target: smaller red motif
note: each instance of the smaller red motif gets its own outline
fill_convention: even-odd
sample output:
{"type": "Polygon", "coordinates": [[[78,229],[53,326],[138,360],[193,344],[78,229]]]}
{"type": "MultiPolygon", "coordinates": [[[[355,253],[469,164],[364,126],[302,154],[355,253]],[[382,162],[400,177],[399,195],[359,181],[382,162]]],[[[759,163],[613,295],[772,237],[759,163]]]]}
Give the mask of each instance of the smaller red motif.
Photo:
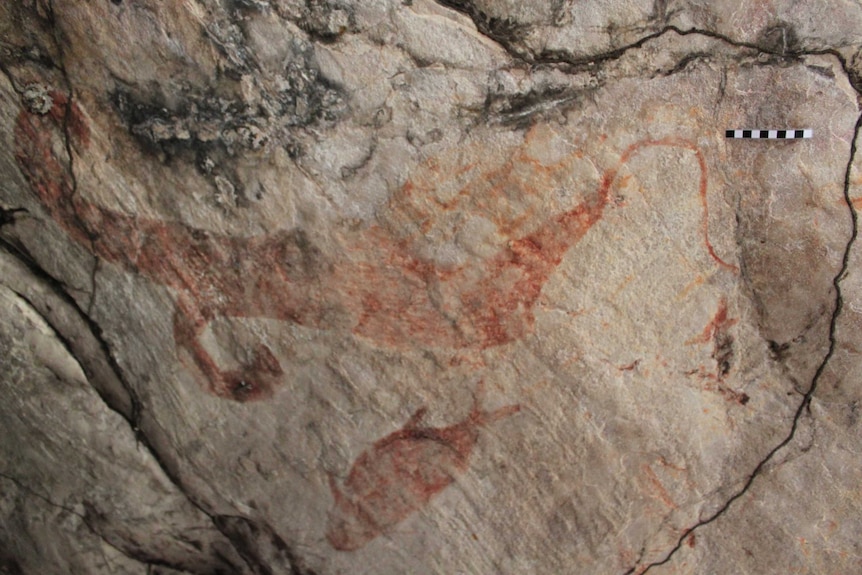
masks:
{"type": "Polygon", "coordinates": [[[519,411],[520,405],[512,405],[491,411],[483,411],[479,404],[484,385],[480,382],[474,395],[474,402],[471,412],[464,421],[445,428],[426,427],[421,424],[427,408],[417,410],[403,428],[375,442],[371,448],[360,455],[353,465],[343,487],[339,488],[334,477],[330,476],[330,486],[336,504],[329,515],[326,538],[334,548],[343,551],[357,550],[425,506],[431,498],[453,482],[456,474],[466,471],[472,451],[478,439],[480,428],[519,411]]]}

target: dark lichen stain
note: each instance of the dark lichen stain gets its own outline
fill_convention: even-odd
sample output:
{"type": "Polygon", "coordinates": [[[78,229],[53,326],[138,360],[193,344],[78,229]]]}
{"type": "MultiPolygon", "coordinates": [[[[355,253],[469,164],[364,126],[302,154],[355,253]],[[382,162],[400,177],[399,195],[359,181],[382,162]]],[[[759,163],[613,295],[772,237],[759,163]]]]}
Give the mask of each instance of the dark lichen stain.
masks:
{"type": "Polygon", "coordinates": [[[315,575],[314,572],[304,567],[284,539],[265,524],[260,524],[244,517],[239,516],[213,515],[212,519],[217,528],[228,538],[233,546],[254,572],[259,575],[274,575],[278,574],[293,575],[315,575]]]}
{"type": "Polygon", "coordinates": [[[733,346],[734,340],[733,336],[728,333],[716,333],[714,340],[714,348],[712,356],[716,362],[720,379],[727,375],[731,368],[734,355],[734,351],[733,346]]]}
{"type": "Polygon", "coordinates": [[[17,214],[22,213],[26,213],[28,210],[21,208],[4,208],[0,207],[0,228],[5,227],[3,226],[14,224],[17,218],[17,214]]]}
{"type": "Polygon", "coordinates": [[[791,346],[791,342],[779,343],[773,340],[769,340],[768,345],[770,350],[770,354],[773,359],[777,361],[784,361],[788,357],[791,346]]]}
{"type": "Polygon", "coordinates": [[[315,41],[326,44],[335,42],[339,38],[347,33],[356,31],[356,20],[354,7],[350,3],[337,0],[306,0],[297,24],[304,31],[315,41]]]}
{"type": "MultiPolygon", "coordinates": [[[[704,204],[703,221],[708,219],[706,208],[707,167],[705,157],[695,143],[677,138],[638,141],[624,150],[616,166],[606,170],[596,190],[571,209],[542,220],[532,229],[507,232],[510,239],[479,267],[442,266],[414,254],[409,240],[387,226],[371,226],[353,234],[344,249],[354,255],[351,259],[332,252],[325,258],[309,232],[293,228],[245,238],[202,231],[180,222],[131,216],[87,201],[76,191],[69,165],[56,156],[52,141],[65,127],[70,145],[85,149],[90,138],[85,115],[62,94],[55,94],[52,112],[42,117],[22,108],[15,127],[16,144],[15,157],[21,171],[50,214],[71,236],[107,261],[175,290],[174,338],[181,361],[193,360],[204,387],[217,396],[243,401],[268,397],[283,380],[280,364],[266,345],[260,344],[246,363],[236,370],[222,370],[199,339],[205,328],[217,317],[265,317],[320,329],[345,330],[385,348],[403,349],[421,346],[478,351],[516,341],[532,332],[535,319],[533,310],[545,285],[569,251],[602,218],[620,169],[642,150],[656,146],[693,151],[699,167],[698,189],[704,204]]],[[[501,193],[541,194],[548,167],[536,166],[524,151],[538,134],[532,132],[503,166],[480,176],[497,180],[486,199],[495,201],[501,193]]],[[[424,191],[410,180],[393,196],[392,217],[415,222],[413,196],[424,191]]],[[[132,105],[124,96],[117,104],[131,120],[155,107],[132,105]]],[[[703,243],[717,265],[736,272],[736,268],[717,257],[704,227],[703,243]]],[[[501,214],[497,226],[509,230],[510,219],[501,214]]],[[[721,344],[719,358],[729,366],[730,356],[721,344]]]]}
{"type": "Polygon", "coordinates": [[[552,111],[557,114],[566,106],[574,106],[593,90],[589,88],[578,90],[573,90],[569,88],[551,87],[542,89],[531,90],[521,94],[489,94],[484,105],[484,115],[489,119],[514,128],[525,129],[534,124],[545,112],[552,111]]]}
{"type": "Polygon", "coordinates": [[[759,36],[756,44],[766,50],[772,53],[782,55],[790,53],[797,53],[800,49],[800,43],[798,35],[792,25],[788,23],[780,22],[766,28],[759,36]]]}
{"type": "Polygon", "coordinates": [[[465,14],[471,18],[479,31],[509,49],[522,40],[531,28],[509,17],[499,17],[491,15],[481,9],[473,2],[469,0],[437,0],[439,4],[453,9],[465,14]]]}

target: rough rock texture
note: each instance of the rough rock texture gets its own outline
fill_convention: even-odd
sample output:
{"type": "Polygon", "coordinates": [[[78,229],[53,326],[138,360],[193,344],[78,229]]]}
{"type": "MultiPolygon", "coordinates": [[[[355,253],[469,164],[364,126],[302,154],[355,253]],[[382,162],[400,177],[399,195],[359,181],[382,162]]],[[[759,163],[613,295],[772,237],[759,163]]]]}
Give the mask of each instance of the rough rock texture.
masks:
{"type": "Polygon", "coordinates": [[[850,0],[806,2],[396,0],[15,0],[0,4],[0,507],[0,573],[294,573],[850,573],[862,570],[860,468],[862,350],[862,266],[855,210],[861,206],[862,5],[850,0]],[[727,128],[811,128],[813,139],[777,141],[724,139],[727,128]]]}

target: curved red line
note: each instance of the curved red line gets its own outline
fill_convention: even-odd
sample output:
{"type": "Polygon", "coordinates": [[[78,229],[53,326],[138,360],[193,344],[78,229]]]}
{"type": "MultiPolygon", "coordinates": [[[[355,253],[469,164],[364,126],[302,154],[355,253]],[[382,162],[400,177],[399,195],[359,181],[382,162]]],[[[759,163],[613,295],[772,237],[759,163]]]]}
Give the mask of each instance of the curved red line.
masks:
{"type": "Polygon", "coordinates": [[[695,154],[700,169],[699,190],[702,207],[702,216],[703,238],[708,254],[718,265],[735,273],[740,272],[738,267],[723,260],[716,252],[709,238],[709,213],[707,192],[708,184],[708,171],[706,161],[702,152],[695,143],[681,138],[669,137],[655,140],[643,140],[629,146],[621,156],[619,165],[605,174],[600,189],[603,205],[609,200],[610,189],[618,174],[619,169],[623,166],[644,147],[662,146],[688,149],[695,154]]]}

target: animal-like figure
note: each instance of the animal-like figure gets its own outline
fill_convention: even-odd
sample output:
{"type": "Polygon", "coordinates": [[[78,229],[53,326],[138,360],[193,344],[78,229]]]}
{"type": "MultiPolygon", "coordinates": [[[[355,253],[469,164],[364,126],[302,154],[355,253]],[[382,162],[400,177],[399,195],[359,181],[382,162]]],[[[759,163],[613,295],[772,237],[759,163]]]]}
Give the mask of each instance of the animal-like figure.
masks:
{"type": "MultiPolygon", "coordinates": [[[[572,208],[542,219],[533,227],[511,227],[511,240],[499,246],[498,252],[472,265],[443,266],[418,256],[410,241],[381,226],[372,226],[350,238],[349,257],[327,261],[306,234],[299,229],[252,237],[219,235],[184,224],[127,215],[84,200],[76,187],[68,152],[87,148],[90,135],[85,113],[63,93],[53,93],[53,107],[44,115],[22,108],[15,125],[15,156],[18,166],[52,218],[73,238],[104,260],[172,289],[177,299],[172,332],[182,361],[190,358],[200,374],[202,387],[219,396],[244,401],[268,396],[281,381],[282,369],[271,350],[259,344],[248,364],[236,370],[221,370],[198,339],[208,324],[217,317],[268,317],[315,328],[346,330],[386,348],[425,347],[480,350],[518,340],[533,330],[533,310],[543,287],[565,255],[602,216],[620,167],[646,147],[684,148],[695,153],[700,169],[700,192],[703,203],[703,234],[708,252],[721,267],[734,268],[716,256],[707,235],[706,160],[693,142],[674,138],[638,141],[623,152],[618,166],[605,171],[597,191],[572,208]]],[[[541,165],[524,150],[516,152],[505,166],[478,172],[488,195],[475,203],[481,209],[493,210],[497,198],[535,195],[532,180],[542,183],[542,172],[561,168],[541,165]]],[[[392,199],[392,211],[409,220],[416,191],[409,181],[392,199]]],[[[470,196],[474,189],[467,186],[463,194],[470,196]]]]}
{"type": "Polygon", "coordinates": [[[481,428],[518,412],[520,405],[511,405],[492,411],[483,411],[479,405],[484,385],[480,382],[474,395],[474,404],[466,419],[456,424],[442,428],[425,427],[421,424],[427,409],[418,409],[402,428],[377,441],[356,459],[342,487],[338,486],[334,477],[330,475],[330,486],[334,499],[334,506],[329,515],[326,538],[334,548],[343,551],[356,550],[378,536],[388,531],[412,514],[425,506],[433,496],[439,493],[452,483],[457,475],[466,471],[481,428]]]}

